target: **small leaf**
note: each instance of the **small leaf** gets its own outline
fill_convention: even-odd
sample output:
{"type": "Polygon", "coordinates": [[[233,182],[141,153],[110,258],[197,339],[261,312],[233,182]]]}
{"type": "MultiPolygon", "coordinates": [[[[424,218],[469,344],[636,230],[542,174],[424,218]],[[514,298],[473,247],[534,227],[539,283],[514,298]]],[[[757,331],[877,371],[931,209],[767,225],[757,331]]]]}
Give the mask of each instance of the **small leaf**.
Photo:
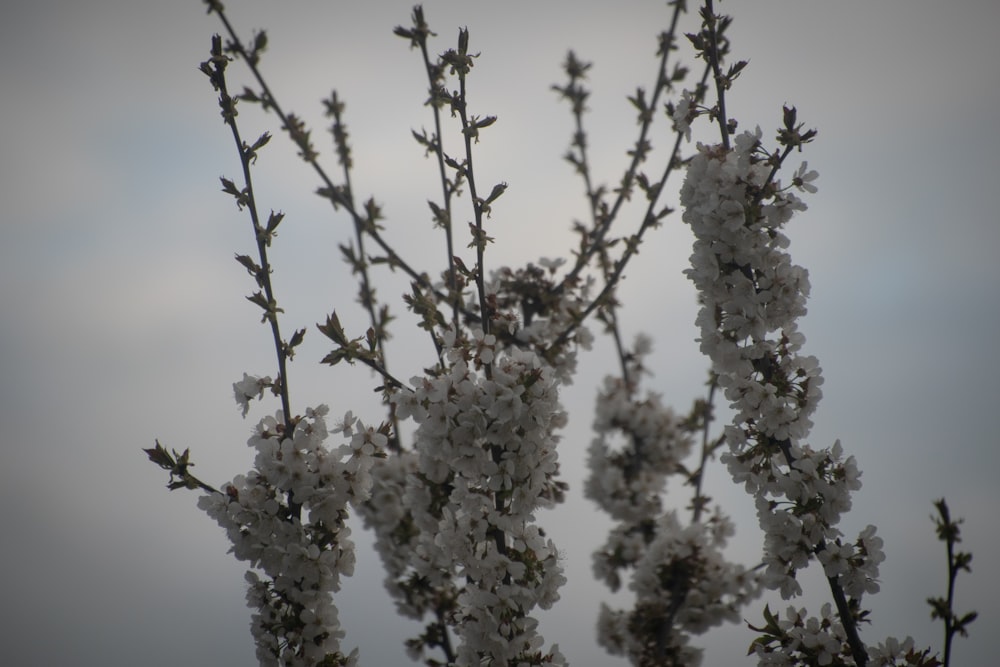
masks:
{"type": "Polygon", "coordinates": [[[705,50],[705,43],[703,37],[699,34],[689,33],[684,34],[689,40],[693,46],[695,50],[701,52],[705,50]]]}
{"type": "Polygon", "coordinates": [[[220,177],[220,180],[223,186],[223,191],[234,196],[241,196],[241,191],[236,188],[234,182],[224,177],[220,177]]]}
{"type": "Polygon", "coordinates": [[[240,210],[249,203],[249,195],[245,189],[241,190],[237,188],[234,182],[224,177],[220,177],[223,187],[223,191],[231,195],[236,199],[237,205],[240,210]]]}
{"type": "Polygon", "coordinates": [[[255,142],[251,148],[256,151],[266,145],[270,141],[271,137],[270,133],[265,131],[255,142]]]}
{"type": "Polygon", "coordinates": [[[627,98],[636,108],[641,114],[645,114],[649,110],[645,99],[645,91],[642,87],[636,89],[636,96],[627,98]]]}
{"type": "Polygon", "coordinates": [[[306,332],[305,328],[295,331],[288,345],[290,348],[294,348],[302,343],[306,332]]]}
{"type": "Polygon", "coordinates": [[[341,348],[332,351],[321,360],[321,363],[333,366],[346,359],[350,362],[351,360],[350,351],[346,348],[341,348]]]}
{"type": "Polygon", "coordinates": [[[438,227],[447,229],[450,225],[450,217],[447,210],[443,209],[438,205],[432,201],[428,200],[428,204],[432,212],[436,228],[438,227]]]}
{"type": "Polygon", "coordinates": [[[797,111],[795,107],[783,106],[783,115],[784,125],[786,129],[791,130],[794,128],[797,115],[797,111]]]}
{"type": "Polygon", "coordinates": [[[263,287],[262,268],[253,261],[253,259],[246,255],[236,255],[235,258],[248,272],[256,281],[259,287],[263,287]]]}
{"type": "Polygon", "coordinates": [[[258,291],[252,295],[245,298],[255,304],[259,306],[266,311],[268,308],[268,302],[266,298],[262,292],[258,291]]]}
{"type": "Polygon", "coordinates": [[[335,311],[326,319],[326,324],[317,324],[318,329],[326,336],[336,343],[343,345],[347,343],[346,335],[335,311]]]}
{"type": "Polygon", "coordinates": [[[497,118],[496,116],[488,116],[481,120],[473,118],[473,122],[474,126],[478,129],[484,128],[490,126],[496,122],[497,118]]]}
{"type": "Polygon", "coordinates": [[[506,191],[507,187],[507,183],[503,182],[494,186],[490,194],[486,199],[484,204],[489,204],[496,200],[506,191]]]}
{"type": "Polygon", "coordinates": [[[247,102],[258,103],[263,102],[263,99],[254,91],[248,87],[244,86],[244,90],[238,97],[242,100],[247,102]]]}
{"type": "Polygon", "coordinates": [[[960,635],[967,638],[968,634],[965,626],[971,624],[978,616],[978,612],[969,612],[955,622],[955,626],[960,635]]]}
{"type": "Polygon", "coordinates": [[[770,610],[768,605],[766,603],[763,613],[765,619],[769,627],[773,626],[777,627],[778,623],[776,618],[770,610]]]}
{"type": "Polygon", "coordinates": [[[175,465],[175,461],[157,439],[155,442],[155,448],[143,449],[150,461],[155,463],[162,468],[169,470],[173,469],[175,465]]]}
{"type": "Polygon", "coordinates": [[[264,51],[266,49],[268,41],[266,31],[260,30],[254,37],[254,41],[252,49],[255,53],[264,51]]]}
{"type": "Polygon", "coordinates": [[[426,134],[426,130],[418,134],[415,130],[411,130],[411,133],[414,139],[421,145],[426,147],[430,150],[431,143],[426,134]]]}
{"type": "Polygon", "coordinates": [[[284,217],[284,212],[274,212],[273,209],[270,213],[266,226],[266,230],[268,234],[273,236],[275,230],[282,221],[284,217]]]}

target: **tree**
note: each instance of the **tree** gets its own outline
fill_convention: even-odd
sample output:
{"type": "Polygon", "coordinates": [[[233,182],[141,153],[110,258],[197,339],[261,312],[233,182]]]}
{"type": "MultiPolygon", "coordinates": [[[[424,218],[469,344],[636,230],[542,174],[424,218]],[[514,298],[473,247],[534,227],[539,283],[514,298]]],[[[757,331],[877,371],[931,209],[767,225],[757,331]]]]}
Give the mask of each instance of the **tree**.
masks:
{"type": "MultiPolygon", "coordinates": [[[[655,84],[630,96],[640,130],[616,187],[600,186],[592,174],[585,123],[587,63],[568,53],[563,84],[552,87],[570,105],[574,128],[566,158],[582,179],[590,219],[575,226],[578,242],[565,258],[536,258],[517,268],[488,268],[494,208],[499,209],[508,184],[477,181],[476,146],[497,118],[475,113],[468,83],[478,57],[464,28],[455,47],[431,56],[431,31],[419,6],[396,34],[421,53],[434,129],[412,133],[439,175],[441,194],[428,202],[428,215],[443,235],[444,266],[432,274],[387,240],[377,199],[357,197],[352,186],[353,161],[343,102],[335,92],[324,103],[342,175],[333,177],[322,167],[307,124],[284,108],[260,72],[266,32],[241,42],[220,2],[207,1],[229,36],[216,38],[202,69],[219,95],[220,110],[238,149],[243,174],[221,186],[251,218],[257,256],[236,255],[257,286],[249,297],[270,330],[278,362],[275,377],[244,374],[233,389],[245,416],[252,400],[274,395],[282,409],[260,421],[249,443],[256,453],[254,469],[218,489],[192,476],[188,451],[172,453],[158,443],[146,454],[172,475],[168,487],[200,489],[199,505],[227,530],[236,557],[247,562],[253,632],[261,664],[355,665],[359,652],[345,653],[334,594],[355,563],[348,519],[353,509],[373,533],[399,612],[425,623],[424,633],[406,642],[412,656],[429,664],[564,664],[558,646],[546,646],[532,612],[553,605],[564,582],[558,549],[536,522],[536,512],[563,500],[567,486],[559,477],[558,432],[567,422],[558,391],[575,376],[579,354],[591,347],[595,321],[617,351],[619,369],[598,391],[585,492],[616,524],[594,559],[595,574],[615,591],[626,581],[636,597],[631,610],[602,609],[598,632],[602,646],[638,665],[691,665],[701,658],[690,638],[724,622],[736,622],[764,587],[790,599],[802,593],[796,574],[816,561],[823,568],[832,600],[816,616],[796,607],[779,616],[765,607],[750,650],[762,664],[940,664],[929,650],[917,651],[911,639],[866,646],[858,631],[869,615],[862,598],[877,591],[882,543],[872,525],[850,539],[836,527],[860,484],[856,463],[839,444],[818,448],[806,443],[823,380],[817,360],[802,353],[804,338],[797,329],[809,288],[807,273],[791,262],[783,226],[806,207],[798,194],[815,192],[816,171],[786,163],[817,136],[786,106],[775,139],[741,129],[726,105],[726,94],[748,63],[729,63],[728,18],[705,0],[696,31],[680,36],[685,3],[673,1],[670,25],[660,36],[655,84]],[[319,180],[318,194],[353,223],[354,238],[339,248],[357,282],[367,325],[343,324],[335,310],[316,327],[334,345],[323,364],[360,363],[372,370],[386,410],[380,424],[367,424],[349,412],[330,430],[325,405],[298,412],[290,399],[288,365],[308,329],[285,336],[268,253],[284,214],[261,214],[251,170],[272,135],[245,140],[237,122],[239,103],[256,105],[273,114],[319,180]],[[670,177],[683,173],[679,204],[696,240],[687,275],[699,292],[701,350],[710,360],[709,393],[686,414],[677,414],[643,386],[652,341],[623,341],[617,293],[623,273],[648,236],[674,212],[663,200],[670,177]],[[732,563],[723,554],[732,524],[702,491],[703,472],[717,456],[755,501],[764,537],[764,560],[749,567],[732,563]],[[387,361],[392,313],[375,291],[375,273],[383,266],[411,280],[405,300],[430,351],[423,373],[406,381],[396,376],[387,361]],[[652,129],[656,120],[672,124],[674,143],[659,167],[652,166],[652,129]],[[669,480],[693,488],[686,513],[666,508],[663,496],[669,480]],[[715,125],[719,141],[685,153],[693,122],[715,125]],[[226,68],[234,59],[247,65],[255,83],[232,94],[226,68]],[[722,392],[735,416],[720,434],[713,434],[715,397],[722,392]],[[622,211],[634,199],[644,210],[632,228],[622,211]],[[674,59],[693,48],[694,73],[674,59]],[[472,216],[464,229],[460,205],[472,216]]],[[[972,558],[952,551],[959,534],[941,500],[939,534],[948,542],[951,583],[947,599],[931,600],[934,614],[945,620],[947,643],[975,617],[952,612],[954,574],[972,558]]]]}

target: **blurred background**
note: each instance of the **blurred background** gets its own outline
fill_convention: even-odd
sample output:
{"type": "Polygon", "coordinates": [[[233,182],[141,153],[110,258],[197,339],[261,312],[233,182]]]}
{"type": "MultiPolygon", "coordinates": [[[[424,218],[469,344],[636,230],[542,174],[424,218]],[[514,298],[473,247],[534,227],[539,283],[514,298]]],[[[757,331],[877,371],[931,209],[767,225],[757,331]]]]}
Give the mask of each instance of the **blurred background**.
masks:
{"type": "MultiPolygon", "coordinates": [[[[238,176],[238,158],[207,79],[197,69],[219,24],[199,3],[42,0],[5,5],[0,30],[0,503],[5,507],[0,558],[7,600],[0,613],[5,665],[253,665],[242,574],[222,531],[195,508],[195,493],[165,490],[166,475],[141,454],[157,437],[167,448],[191,449],[198,476],[217,485],[248,469],[253,456],[244,443],[256,419],[278,406],[258,403],[244,421],[233,403],[231,385],[244,373],[274,375],[273,354],[257,308],[243,298],[254,286],[232,255],[253,251],[249,221],[220,190],[218,176],[238,176]]],[[[881,593],[866,600],[875,611],[865,641],[912,634],[918,646],[942,647],[942,628],[930,620],[925,598],[946,593],[945,549],[935,538],[931,503],[942,496],[964,518],[962,548],[973,552],[972,574],[959,577],[957,608],[981,612],[969,638],[955,644],[955,665],[991,664],[991,630],[998,626],[1000,579],[989,565],[1000,543],[996,407],[999,403],[1000,231],[997,209],[1000,6],[988,0],[804,3],[786,0],[718,4],[733,16],[733,58],[751,61],[728,100],[731,116],[772,138],[786,103],[820,136],[800,157],[820,172],[819,191],[789,229],[793,259],[810,270],[812,285],[806,352],[820,357],[826,380],[811,442],[824,447],[839,438],[865,474],[843,529],[848,536],[873,523],[886,541],[881,593]]],[[[549,88],[560,82],[567,49],[595,64],[590,73],[590,153],[597,178],[614,185],[624,168],[636,125],[626,95],[654,83],[656,38],[670,18],[664,2],[553,2],[429,2],[424,6],[440,52],[454,45],[458,27],[468,27],[477,59],[470,81],[471,113],[499,117],[476,148],[478,182],[510,184],[489,222],[492,267],[563,255],[575,240],[568,232],[574,219],[586,219],[582,186],[562,157],[572,134],[570,111],[549,88]]],[[[383,204],[387,237],[416,265],[435,273],[444,265],[443,240],[433,232],[426,200],[439,197],[434,168],[410,137],[410,129],[431,128],[421,62],[391,28],[409,23],[409,2],[231,0],[227,9],[242,35],[267,27],[271,45],[262,65],[284,105],[309,121],[320,149],[330,147],[320,102],[334,87],[344,101],[355,156],[354,191],[383,204]]],[[[382,419],[371,376],[361,368],[319,366],[328,347],[313,326],[336,308],[347,330],[361,333],[367,326],[336,244],[350,239],[349,221],[312,194],[319,183],[281,135],[261,155],[255,176],[260,207],[287,213],[271,254],[285,332],[310,328],[289,375],[295,408],[327,402],[334,417],[350,409],[370,423],[382,419]]],[[[566,556],[563,603],[543,618],[543,633],[577,665],[616,664],[593,641],[598,603],[628,604],[592,581],[589,553],[603,541],[609,524],[581,494],[594,393],[602,377],[615,369],[609,341],[600,338],[563,397],[571,417],[559,453],[571,492],[567,504],[540,517],[566,556]]],[[[697,353],[694,289],[683,277],[692,238],[676,214],[641,248],[620,289],[626,338],[645,331],[656,341],[649,386],[682,412],[705,391],[706,361],[697,353]]],[[[349,648],[360,645],[365,665],[406,665],[401,642],[420,628],[398,618],[381,587],[381,568],[359,526],[360,563],[338,599],[349,648]]],[[[397,376],[410,377],[431,360],[429,340],[414,333],[400,300],[406,280],[379,273],[379,295],[400,317],[388,356],[397,376]]],[[[716,465],[705,488],[738,522],[732,558],[753,564],[761,549],[752,502],[716,465]]],[[[737,625],[706,636],[706,665],[745,665],[751,631],[737,625]]],[[[240,118],[247,139],[279,126],[246,105],[240,118]]],[[[829,594],[809,581],[802,605],[817,610],[829,594]]],[[[653,149],[666,150],[671,130],[661,119],[652,136],[653,149]]],[[[641,221],[634,210],[622,217],[624,235],[641,221]]],[[[675,488],[670,503],[686,506],[689,489],[675,488]]],[[[745,610],[749,621],[759,621],[763,601],[745,610]]]]}

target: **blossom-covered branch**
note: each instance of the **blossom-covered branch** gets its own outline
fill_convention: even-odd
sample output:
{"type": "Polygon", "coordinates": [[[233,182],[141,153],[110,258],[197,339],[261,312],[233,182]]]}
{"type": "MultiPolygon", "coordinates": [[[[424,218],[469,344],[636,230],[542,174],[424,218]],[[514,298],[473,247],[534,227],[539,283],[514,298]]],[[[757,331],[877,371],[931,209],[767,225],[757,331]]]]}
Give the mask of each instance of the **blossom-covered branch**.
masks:
{"type": "Polygon", "coordinates": [[[720,100],[712,112],[720,121],[722,144],[699,147],[699,153],[691,160],[681,192],[684,221],[691,227],[696,239],[688,276],[698,288],[702,305],[698,317],[702,350],[709,358],[735,414],[726,436],[730,451],[722,456],[735,480],[755,498],[761,528],[765,532],[764,584],[788,598],[802,593],[796,574],[815,558],[823,565],[838,614],[837,621],[807,622],[814,634],[802,647],[768,617],[767,632],[753,647],[763,662],[774,651],[825,664],[834,659],[850,659],[859,667],[869,664],[869,652],[860,638],[858,624],[868,616],[861,606],[862,595],[878,591],[879,565],[884,558],[874,526],[869,526],[853,541],[843,541],[837,523],[851,505],[850,493],[860,487],[860,475],[853,457],[845,457],[839,442],[828,448],[813,448],[805,442],[811,426],[810,416],[819,401],[822,378],[816,358],[800,354],[805,339],[797,328],[809,289],[807,272],[791,262],[783,226],[805,206],[794,191],[814,192],[814,175],[804,162],[786,188],[775,177],[790,153],[815,138],[815,130],[802,131],[794,109],[786,107],[776,151],[765,150],[760,130],[739,134],[730,148],[735,122],[723,122],[725,88],[715,53],[714,27],[723,20],[711,14],[711,1],[702,10],[704,35],[691,39],[713,65],[720,100]]]}
{"type": "MultiPolygon", "coordinates": [[[[345,104],[335,92],[324,103],[342,176],[336,182],[320,164],[306,124],[280,103],[259,66],[269,40],[262,30],[245,42],[236,34],[220,0],[205,0],[230,36],[225,46],[217,35],[202,70],[209,77],[240,156],[242,180],[222,179],[223,188],[250,217],[257,254],[235,256],[257,285],[250,297],[271,330],[277,362],[275,377],[246,373],[232,387],[243,416],[269,392],[281,407],[259,420],[248,442],[255,455],[253,469],[215,488],[190,474],[190,455],[157,445],[145,454],[171,475],[167,488],[200,490],[198,505],[224,528],[237,559],[247,562],[251,627],[262,666],[358,665],[360,651],[347,650],[334,595],[355,564],[349,514],[360,514],[386,570],[385,585],[401,614],[423,623],[422,633],[404,642],[410,656],[428,665],[512,667],[567,664],[560,647],[541,636],[536,612],[554,605],[565,582],[558,549],[539,522],[539,512],[564,500],[569,487],[560,475],[558,444],[568,419],[559,392],[576,377],[579,355],[598,342],[588,326],[591,316],[600,323],[620,366],[598,389],[584,493],[615,522],[593,559],[595,576],[615,591],[625,586],[635,595],[630,609],[599,609],[598,642],[639,667],[696,666],[702,658],[691,637],[741,617],[741,609],[768,588],[789,600],[802,594],[797,574],[818,560],[833,598],[815,615],[792,605],[782,615],[765,606],[749,652],[763,665],[940,665],[930,650],[916,651],[911,638],[868,645],[861,638],[864,596],[877,592],[883,544],[873,525],[849,539],[837,527],[860,483],[860,471],[838,442],[826,448],[809,444],[810,420],[821,395],[822,374],[797,327],[809,292],[808,273],[789,256],[786,224],[806,207],[799,193],[814,193],[817,174],[805,161],[788,177],[787,160],[817,136],[786,106],[773,148],[760,130],[742,132],[725,96],[748,63],[728,64],[730,20],[704,0],[688,41],[704,64],[700,78],[683,91],[689,68],[675,61],[686,2],[673,0],[668,29],[660,34],[655,83],[627,98],[637,113],[638,132],[615,188],[596,183],[585,126],[587,64],[570,52],[565,62],[567,82],[553,88],[571,104],[574,129],[566,158],[581,177],[590,220],[574,226],[580,241],[565,257],[527,259],[522,265],[487,268],[486,255],[507,183],[478,184],[473,149],[498,119],[473,113],[469,82],[476,58],[468,29],[459,29],[456,46],[432,56],[432,33],[421,6],[413,8],[411,25],[393,30],[420,53],[434,129],[411,132],[439,175],[440,199],[428,200],[432,224],[443,231],[444,259],[435,271],[415,266],[392,247],[376,199],[356,200],[345,104]],[[332,310],[317,327],[335,346],[322,363],[359,362],[371,369],[387,413],[379,426],[365,424],[350,405],[331,429],[326,405],[292,411],[287,367],[306,330],[283,340],[268,251],[283,214],[260,217],[250,170],[271,136],[246,144],[236,123],[238,101],[272,112],[319,181],[318,193],[349,218],[352,239],[340,245],[368,320],[364,334],[353,335],[332,310]],[[673,212],[663,201],[669,178],[684,171],[679,200],[695,241],[688,276],[698,289],[700,344],[711,365],[708,395],[683,416],[644,385],[659,359],[646,335],[627,346],[624,308],[616,289],[648,235],[673,212]],[[434,347],[415,376],[406,381],[388,369],[390,308],[375,295],[378,266],[401,270],[411,282],[403,301],[434,347]],[[721,448],[721,461],[754,502],[763,536],[763,561],[750,567],[732,563],[723,554],[735,528],[721,507],[711,507],[704,474],[721,448]],[[225,72],[232,59],[244,62],[256,85],[231,96],[225,72]],[[683,157],[681,149],[701,116],[720,137],[683,157]],[[661,167],[647,173],[657,121],[671,126],[661,167]],[[463,261],[454,223],[462,197],[471,208],[467,257],[463,261]],[[713,434],[714,402],[721,391],[734,415],[722,435],[713,434]],[[638,219],[627,220],[625,204],[641,192],[638,219]],[[676,487],[691,487],[689,503],[680,511],[676,487]]],[[[955,634],[963,634],[976,615],[953,613],[954,579],[972,557],[953,550],[959,531],[940,500],[939,534],[949,547],[948,597],[929,600],[946,628],[945,662],[955,634]]]]}

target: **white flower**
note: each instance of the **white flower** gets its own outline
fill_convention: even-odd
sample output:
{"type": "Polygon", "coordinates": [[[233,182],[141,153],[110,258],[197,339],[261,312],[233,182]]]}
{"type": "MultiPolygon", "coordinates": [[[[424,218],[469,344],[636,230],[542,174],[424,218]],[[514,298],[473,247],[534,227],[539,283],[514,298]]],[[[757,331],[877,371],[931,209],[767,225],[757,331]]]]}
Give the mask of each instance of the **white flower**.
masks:
{"type": "MultiPolygon", "coordinates": [[[[873,667],[884,666],[890,666],[895,667],[901,661],[905,661],[907,654],[913,651],[914,641],[912,637],[907,636],[902,643],[894,637],[887,637],[885,641],[879,643],[877,647],[869,647],[869,653],[870,663],[873,667]]],[[[907,661],[901,664],[909,664],[907,661]]]]}
{"type": "MultiPolygon", "coordinates": [[[[711,359],[719,384],[734,411],[733,424],[725,430],[731,453],[722,455],[735,481],[756,497],[759,522],[765,533],[765,584],[787,597],[802,593],[795,572],[808,565],[818,545],[827,545],[818,555],[829,576],[840,576],[846,588],[858,595],[875,589],[876,563],[867,563],[864,553],[855,553],[855,545],[839,543],[836,523],[851,504],[850,493],[861,485],[853,457],[844,460],[839,443],[827,450],[814,450],[802,444],[812,425],[810,418],[821,396],[822,377],[816,359],[799,354],[805,338],[797,330],[797,319],[805,315],[809,285],[807,271],[793,264],[786,251],[788,239],[779,229],[806,205],[788,189],[764,187],[771,172],[760,149],[761,131],[736,135],[733,148],[698,145],[698,154],[690,161],[681,193],[684,219],[696,236],[690,267],[685,272],[699,290],[702,306],[696,321],[701,330],[701,349],[711,359]]],[[[817,174],[804,162],[792,178],[796,189],[814,193],[817,174]]],[[[878,558],[878,544],[871,545],[878,558]]]]}
{"type": "Polygon", "coordinates": [[[566,263],[566,259],[562,257],[552,259],[543,257],[538,260],[538,264],[550,273],[555,273],[557,269],[566,263]]]}
{"type": "MultiPolygon", "coordinates": [[[[368,470],[386,442],[385,436],[358,423],[359,433],[346,434],[355,446],[333,453],[324,445],[329,433],[325,423],[326,405],[307,409],[295,422],[293,433],[286,432],[284,415],[279,411],[260,420],[247,443],[256,450],[255,469],[234,479],[223,494],[203,495],[198,504],[227,531],[235,557],[249,563],[247,602],[254,610],[251,625],[261,665],[311,666],[340,651],[340,641],[344,636],[331,595],[340,589],[340,577],[352,574],[355,558],[349,529],[345,524],[348,503],[359,504],[365,500],[371,485],[368,470]]],[[[270,380],[245,377],[237,390],[246,396],[254,382],[261,386],[270,380]]],[[[355,420],[349,412],[339,430],[350,432],[355,420]]],[[[354,653],[347,662],[357,662],[354,653]]]]}
{"type": "Polygon", "coordinates": [[[691,122],[697,117],[698,113],[694,96],[691,91],[685,90],[681,93],[681,98],[676,105],[672,117],[675,131],[683,135],[687,141],[691,141],[691,122]]]}
{"type": "Polygon", "coordinates": [[[348,410],[345,414],[342,420],[337,423],[331,432],[336,433],[342,432],[346,436],[351,436],[353,432],[353,427],[356,420],[352,411],[348,410]]]}
{"type": "MultiPolygon", "coordinates": [[[[558,599],[558,588],[565,582],[555,547],[534,524],[534,511],[553,502],[551,494],[557,469],[554,431],[565,424],[551,367],[530,351],[498,347],[496,337],[474,330],[469,337],[451,330],[442,335],[444,357],[452,364],[441,373],[413,379],[413,395],[396,394],[397,415],[407,415],[416,422],[414,455],[408,458],[408,470],[395,470],[390,478],[379,472],[370,476],[377,499],[390,488],[400,490],[401,502],[388,513],[397,519],[383,523],[374,508],[363,510],[367,520],[376,524],[377,544],[397,583],[390,584],[403,612],[419,618],[434,603],[422,601],[402,579],[415,574],[429,583],[428,595],[440,594],[457,601],[457,663],[478,664],[486,657],[504,665],[527,661],[544,643],[531,616],[535,608],[547,608],[558,599]],[[495,539],[502,533],[507,552],[501,555],[495,539]],[[398,527],[408,528],[409,540],[398,540],[398,527]],[[483,365],[490,364],[490,378],[483,365]]],[[[385,436],[360,427],[354,438],[376,440],[385,436]]],[[[563,660],[555,649],[549,657],[558,665],[563,660]]]]}
{"type": "Polygon", "coordinates": [[[255,376],[251,376],[244,372],[243,379],[233,384],[234,397],[244,417],[248,414],[250,400],[256,398],[262,398],[264,389],[272,384],[272,379],[268,376],[261,378],[255,376]]]}
{"type": "Polygon", "coordinates": [[[814,170],[807,171],[809,165],[805,160],[800,166],[793,176],[792,184],[798,189],[810,193],[817,193],[817,187],[811,183],[820,175],[814,170]]]}
{"type": "Polygon", "coordinates": [[[818,558],[823,565],[825,573],[828,578],[834,578],[839,576],[848,572],[850,568],[850,560],[854,554],[853,546],[849,544],[840,544],[828,543],[824,549],[818,553],[818,558]]]}

